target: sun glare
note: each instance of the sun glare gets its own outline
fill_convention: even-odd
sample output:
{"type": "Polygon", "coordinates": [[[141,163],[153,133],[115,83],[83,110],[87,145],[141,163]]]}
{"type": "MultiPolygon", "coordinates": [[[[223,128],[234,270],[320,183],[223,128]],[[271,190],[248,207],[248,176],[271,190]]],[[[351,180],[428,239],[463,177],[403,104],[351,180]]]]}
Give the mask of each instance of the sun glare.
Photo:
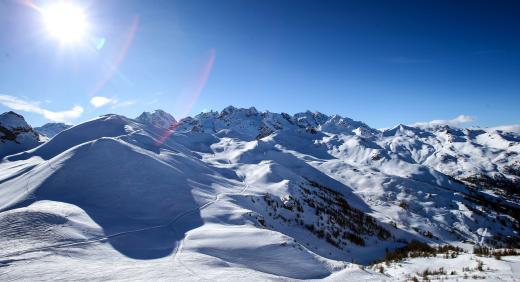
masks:
{"type": "Polygon", "coordinates": [[[63,43],[76,43],[85,38],[88,28],[88,24],[86,16],[84,12],[81,8],[68,3],[60,3],[43,10],[43,16],[45,25],[47,30],[51,36],[59,40],[63,43]]]}

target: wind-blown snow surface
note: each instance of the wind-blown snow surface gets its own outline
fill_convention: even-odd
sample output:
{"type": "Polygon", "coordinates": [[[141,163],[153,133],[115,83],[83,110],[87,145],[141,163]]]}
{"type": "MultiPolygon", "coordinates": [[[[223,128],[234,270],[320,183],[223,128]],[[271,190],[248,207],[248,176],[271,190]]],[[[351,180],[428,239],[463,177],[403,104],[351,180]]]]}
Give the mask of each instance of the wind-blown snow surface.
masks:
{"type": "MultiPolygon", "coordinates": [[[[368,280],[401,279],[403,275],[428,266],[419,259],[411,260],[408,268],[393,267],[385,275],[369,269],[362,269],[352,262],[365,265],[384,256],[385,250],[403,246],[405,241],[418,240],[433,244],[451,244],[469,248],[475,244],[501,245],[518,238],[518,192],[519,135],[501,130],[475,131],[442,127],[427,129],[403,126],[381,132],[362,123],[346,118],[308,112],[291,115],[228,107],[222,111],[205,113],[176,122],[168,118],[170,126],[164,126],[164,112],[148,113],[135,120],[116,115],[106,115],[65,130],[37,148],[6,157],[0,167],[0,278],[25,280],[78,279],[101,280],[262,280],[293,279],[368,280]]],[[[514,260],[494,263],[498,271],[486,273],[488,279],[519,279],[518,273],[506,268],[519,266],[514,260]]],[[[471,255],[466,255],[466,262],[471,263],[471,255]]]]}

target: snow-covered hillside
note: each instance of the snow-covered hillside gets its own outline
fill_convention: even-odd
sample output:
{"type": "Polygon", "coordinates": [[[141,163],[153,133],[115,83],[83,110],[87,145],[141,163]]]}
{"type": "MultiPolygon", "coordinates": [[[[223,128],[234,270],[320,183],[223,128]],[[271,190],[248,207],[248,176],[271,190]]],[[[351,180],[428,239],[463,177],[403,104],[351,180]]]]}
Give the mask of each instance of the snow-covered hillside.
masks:
{"type": "Polygon", "coordinates": [[[500,194],[506,197],[514,197],[518,201],[520,194],[520,134],[501,130],[493,129],[484,130],[480,129],[460,129],[447,126],[439,126],[428,129],[414,128],[400,125],[392,129],[383,132],[383,137],[379,144],[387,150],[399,156],[408,162],[422,164],[469,184],[482,188],[487,188],[492,192],[500,194]]]}
{"type": "MultiPolygon", "coordinates": [[[[345,117],[306,112],[291,115],[230,107],[218,112],[207,112],[178,121],[165,112],[144,113],[135,120],[116,115],[106,115],[65,130],[39,147],[7,157],[0,163],[0,249],[0,278],[27,280],[49,279],[138,280],[275,280],[279,279],[378,280],[400,280],[432,267],[421,258],[410,259],[405,266],[394,262],[383,269],[369,265],[383,258],[387,252],[417,240],[434,246],[453,245],[468,250],[479,244],[495,247],[518,247],[520,203],[518,197],[520,135],[500,129],[471,130],[448,127],[422,128],[402,125],[382,131],[345,117]]],[[[436,263],[460,274],[444,274],[446,280],[463,278],[464,273],[488,279],[520,280],[513,268],[520,262],[513,256],[499,262],[485,259],[490,270],[474,270],[475,255],[465,253],[452,260],[439,256],[436,263]]]]}
{"type": "Polygon", "coordinates": [[[28,125],[23,116],[11,111],[0,115],[0,159],[8,155],[24,151],[36,147],[42,142],[41,137],[38,133],[34,131],[30,125],[28,125]]]}
{"type": "Polygon", "coordinates": [[[72,126],[67,124],[61,123],[47,123],[40,127],[35,127],[34,130],[40,134],[48,138],[49,139],[53,137],[62,131],[67,129],[71,127],[72,126]]]}

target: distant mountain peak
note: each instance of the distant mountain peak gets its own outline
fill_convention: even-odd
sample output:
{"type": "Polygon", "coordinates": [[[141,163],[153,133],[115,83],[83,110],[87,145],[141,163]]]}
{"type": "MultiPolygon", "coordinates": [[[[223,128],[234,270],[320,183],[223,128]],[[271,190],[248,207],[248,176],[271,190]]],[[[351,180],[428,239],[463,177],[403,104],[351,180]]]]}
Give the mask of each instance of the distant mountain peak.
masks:
{"type": "Polygon", "coordinates": [[[378,130],[372,128],[361,122],[337,115],[329,116],[317,111],[313,112],[309,110],[292,115],[285,113],[275,113],[268,111],[259,111],[254,107],[244,108],[240,108],[233,106],[229,106],[218,112],[213,111],[201,113],[193,117],[181,119],[177,128],[179,131],[186,132],[193,131],[211,133],[226,132],[233,135],[237,134],[248,139],[259,139],[280,131],[289,130],[304,130],[308,132],[314,132],[323,131],[333,133],[341,133],[351,135],[358,135],[365,138],[369,138],[381,134],[378,130]]]}
{"type": "Polygon", "coordinates": [[[63,131],[73,126],[71,125],[70,125],[62,123],[47,123],[39,127],[34,128],[34,130],[42,135],[46,136],[47,138],[51,138],[53,137],[62,131],[63,131]]]}
{"type": "Polygon", "coordinates": [[[177,124],[177,122],[175,118],[170,114],[165,111],[160,109],[157,109],[152,112],[144,112],[134,120],[138,121],[138,122],[146,124],[151,125],[157,128],[165,129],[177,124]]]}
{"type": "MultiPolygon", "coordinates": [[[[518,246],[518,208],[520,199],[520,136],[491,130],[472,130],[447,127],[440,130],[402,125],[381,132],[350,118],[307,111],[293,115],[246,108],[229,107],[219,112],[207,112],[176,122],[172,115],[160,110],[146,112],[135,119],[109,114],[78,124],[32,150],[24,149],[22,139],[0,143],[0,154],[9,147],[27,151],[5,157],[0,163],[0,234],[0,256],[9,257],[31,252],[31,261],[41,265],[44,273],[48,273],[45,263],[58,258],[60,270],[74,271],[77,260],[73,251],[64,260],[62,242],[81,242],[85,252],[79,258],[94,257],[92,266],[98,267],[100,257],[119,263],[130,260],[164,258],[177,251],[177,259],[195,267],[212,265],[215,278],[238,261],[246,274],[263,273],[257,280],[282,279],[340,278],[346,280],[351,277],[353,261],[367,265],[386,257],[393,249],[410,244],[460,245],[470,251],[471,245],[487,247],[518,246]],[[175,123],[174,130],[157,129],[175,123]],[[336,269],[347,276],[340,277],[330,269],[336,269]],[[175,249],[184,242],[184,252],[175,249]]],[[[392,263],[388,276],[371,276],[369,280],[391,279],[398,264],[392,263]]],[[[474,268],[476,257],[469,252],[457,254],[450,248],[450,255],[474,256],[467,264],[474,268]]],[[[23,273],[26,263],[13,262],[14,273],[23,273]]],[[[1,117],[20,121],[18,115],[7,113],[1,117]]],[[[444,265],[449,262],[445,256],[436,256],[444,265]]],[[[457,270],[463,267],[457,258],[457,270]]],[[[161,265],[149,265],[154,270],[161,265]]]]}
{"type": "Polygon", "coordinates": [[[26,122],[23,116],[12,111],[11,111],[0,114],[0,158],[1,158],[7,155],[17,153],[35,147],[40,144],[41,140],[39,134],[35,132],[31,126],[26,122]]]}
{"type": "Polygon", "coordinates": [[[10,111],[4,113],[0,115],[0,126],[11,129],[32,129],[29,125],[25,120],[23,116],[12,111],[10,111]]]}
{"type": "Polygon", "coordinates": [[[414,135],[421,135],[427,133],[422,128],[418,127],[411,126],[403,124],[399,124],[394,127],[389,129],[387,129],[383,130],[383,136],[390,136],[405,135],[409,136],[414,135]]]}
{"type": "Polygon", "coordinates": [[[245,108],[238,108],[234,106],[230,105],[222,110],[219,114],[220,117],[223,117],[237,113],[238,114],[243,114],[247,117],[254,115],[258,115],[260,113],[259,112],[255,107],[245,108]]]}

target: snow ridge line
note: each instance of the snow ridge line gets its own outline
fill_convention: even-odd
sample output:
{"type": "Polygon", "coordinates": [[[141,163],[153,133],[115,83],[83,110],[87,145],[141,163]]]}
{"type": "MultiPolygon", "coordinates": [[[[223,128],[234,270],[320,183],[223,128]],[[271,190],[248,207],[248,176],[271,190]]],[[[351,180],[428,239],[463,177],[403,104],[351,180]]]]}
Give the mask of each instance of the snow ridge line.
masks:
{"type": "MultiPolygon", "coordinates": [[[[226,195],[243,194],[248,188],[248,184],[244,182],[244,177],[242,177],[241,181],[244,186],[238,193],[226,192],[216,194],[215,199],[211,200],[204,204],[196,208],[188,210],[176,216],[168,222],[164,224],[137,229],[119,232],[105,236],[89,239],[79,242],[58,244],[15,252],[4,254],[0,258],[6,258],[25,254],[35,252],[49,250],[55,248],[62,248],[86,245],[105,241],[112,238],[138,232],[147,231],[160,228],[167,227],[173,224],[178,220],[194,212],[204,209],[218,201],[221,195],[226,195]]],[[[151,135],[156,138],[159,137],[154,133],[141,129],[132,132],[128,134],[115,137],[118,138],[129,135],[136,132],[143,131],[151,135]]],[[[29,193],[28,188],[31,177],[28,178],[25,189],[27,194],[29,193]]],[[[44,162],[54,171],[57,170],[47,161],[44,162]]],[[[161,144],[171,150],[177,151],[167,144],[161,144]]],[[[177,248],[174,253],[177,254],[177,248]]]]}
{"type": "Polygon", "coordinates": [[[43,247],[35,248],[17,252],[9,253],[1,256],[1,258],[6,258],[14,256],[22,255],[28,253],[49,250],[55,248],[62,248],[86,245],[94,243],[103,242],[111,238],[144,231],[167,227],[173,224],[184,217],[194,212],[204,209],[213,204],[219,200],[221,195],[226,195],[241,194],[247,190],[248,184],[243,182],[245,185],[239,193],[218,193],[215,197],[215,199],[209,201],[197,208],[191,209],[179,214],[167,223],[154,226],[120,232],[109,235],[96,238],[89,239],[81,242],[69,243],[57,244],[43,247]]]}
{"type": "MultiPolygon", "coordinates": [[[[188,215],[206,208],[220,200],[222,196],[231,195],[243,195],[249,186],[245,181],[245,177],[241,177],[240,181],[242,182],[243,186],[241,190],[238,193],[234,192],[227,192],[217,193],[214,199],[207,202],[199,207],[186,211],[178,215],[168,222],[164,224],[148,227],[132,230],[124,231],[101,237],[89,239],[81,242],[59,244],[31,249],[10,253],[0,256],[0,258],[6,258],[14,256],[17,256],[29,253],[48,250],[86,245],[103,242],[112,238],[129,234],[167,227],[188,215]]],[[[206,279],[200,276],[181,261],[179,256],[182,252],[185,237],[179,241],[174,251],[173,258],[174,265],[178,261],[181,265],[181,266],[194,275],[202,279],[206,279]]],[[[30,176],[26,184],[26,192],[29,193],[28,188],[31,178],[30,176]]],[[[56,170],[51,163],[45,162],[54,171],[56,170]]],[[[167,144],[161,144],[164,146],[175,151],[172,147],[167,144]]],[[[158,136],[151,132],[144,131],[156,137],[158,136]]],[[[124,136],[124,135],[115,137],[118,138],[124,136]]],[[[231,164],[230,159],[227,164],[231,164]]],[[[131,133],[138,132],[135,131],[131,133]]],[[[175,229],[173,229],[174,233],[175,229]]]]}
{"type": "MultiPolygon", "coordinates": [[[[184,243],[185,238],[186,240],[187,234],[185,237],[180,240],[175,251],[173,255],[173,264],[178,261],[187,271],[196,276],[204,280],[206,280],[210,281],[210,279],[203,278],[190,268],[183,263],[180,258],[182,251],[184,243]]],[[[221,199],[221,196],[232,195],[243,195],[245,192],[249,187],[249,186],[245,181],[243,176],[241,180],[243,184],[243,188],[237,193],[228,192],[224,192],[216,194],[215,199],[211,201],[208,202],[200,207],[199,210],[201,210],[215,203],[221,199]]]]}

